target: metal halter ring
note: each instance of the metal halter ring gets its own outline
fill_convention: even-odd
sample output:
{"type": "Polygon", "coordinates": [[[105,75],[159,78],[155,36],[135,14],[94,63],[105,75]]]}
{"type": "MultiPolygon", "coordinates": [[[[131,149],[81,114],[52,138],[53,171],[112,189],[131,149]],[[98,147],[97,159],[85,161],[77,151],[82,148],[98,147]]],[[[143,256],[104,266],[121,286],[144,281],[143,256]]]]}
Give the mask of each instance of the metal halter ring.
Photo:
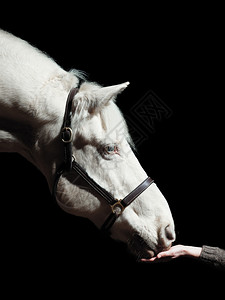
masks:
{"type": "Polygon", "coordinates": [[[124,210],[125,208],[122,204],[122,202],[121,204],[122,199],[118,200],[119,199],[115,199],[118,201],[112,205],[111,206],[112,212],[118,216],[120,216],[124,210]]]}

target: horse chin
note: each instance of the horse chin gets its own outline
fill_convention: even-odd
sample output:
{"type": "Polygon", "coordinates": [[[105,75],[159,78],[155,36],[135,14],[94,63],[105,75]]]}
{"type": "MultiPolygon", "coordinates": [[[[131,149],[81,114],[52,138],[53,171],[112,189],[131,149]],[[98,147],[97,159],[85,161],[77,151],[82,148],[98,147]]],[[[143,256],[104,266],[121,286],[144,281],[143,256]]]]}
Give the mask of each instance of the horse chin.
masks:
{"type": "Polygon", "coordinates": [[[146,258],[145,259],[154,257],[155,256],[155,252],[152,250],[146,250],[145,253],[144,252],[142,258],[146,258]]]}
{"type": "Polygon", "coordinates": [[[159,244],[155,244],[151,242],[144,239],[144,238],[137,234],[136,233],[128,243],[128,247],[131,253],[132,254],[138,259],[136,260],[145,259],[149,259],[157,255],[159,252],[168,250],[171,247],[172,243],[166,247],[159,244]]]}
{"type": "Polygon", "coordinates": [[[149,259],[155,256],[156,254],[152,249],[148,248],[136,249],[131,248],[129,249],[131,253],[134,257],[136,257],[137,260],[144,259],[149,259]]]}
{"type": "Polygon", "coordinates": [[[143,250],[140,254],[139,252],[138,258],[140,259],[144,258],[142,259],[149,259],[155,256],[155,252],[151,249],[143,249],[143,250]]]}
{"type": "Polygon", "coordinates": [[[134,255],[137,259],[138,260],[143,258],[148,259],[152,257],[156,254],[154,250],[148,244],[143,238],[138,235],[135,234],[132,239],[128,242],[128,247],[132,255],[134,255]]]}

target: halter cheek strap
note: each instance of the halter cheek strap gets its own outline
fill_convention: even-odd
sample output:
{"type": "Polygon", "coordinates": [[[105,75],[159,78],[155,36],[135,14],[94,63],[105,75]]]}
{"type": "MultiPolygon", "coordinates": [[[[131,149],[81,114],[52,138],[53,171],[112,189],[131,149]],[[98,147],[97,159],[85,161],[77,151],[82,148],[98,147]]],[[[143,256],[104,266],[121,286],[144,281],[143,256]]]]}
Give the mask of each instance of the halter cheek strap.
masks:
{"type": "Polygon", "coordinates": [[[75,96],[78,92],[80,88],[74,88],[70,90],[70,91],[67,99],[65,111],[62,128],[61,131],[61,138],[64,145],[64,168],[66,172],[70,171],[72,167],[72,144],[73,132],[71,126],[72,116],[72,112],[71,110],[72,106],[72,102],[75,96]]]}
{"type": "Polygon", "coordinates": [[[54,181],[52,194],[54,198],[56,198],[58,181],[62,175],[73,174],[75,178],[79,176],[84,179],[88,186],[92,191],[103,199],[110,205],[112,212],[106,219],[104,223],[101,228],[104,231],[108,232],[118,217],[123,213],[124,209],[128,206],[143,192],[155,181],[149,177],[148,177],[138,186],[133,190],[124,198],[119,200],[114,198],[110,193],[103,188],[91,178],[83,168],[77,163],[73,154],[72,153],[72,144],[73,132],[71,126],[72,114],[71,110],[72,106],[72,102],[76,94],[79,90],[79,88],[72,88],[68,96],[65,111],[61,133],[61,139],[64,145],[64,163],[57,170],[54,181]]]}

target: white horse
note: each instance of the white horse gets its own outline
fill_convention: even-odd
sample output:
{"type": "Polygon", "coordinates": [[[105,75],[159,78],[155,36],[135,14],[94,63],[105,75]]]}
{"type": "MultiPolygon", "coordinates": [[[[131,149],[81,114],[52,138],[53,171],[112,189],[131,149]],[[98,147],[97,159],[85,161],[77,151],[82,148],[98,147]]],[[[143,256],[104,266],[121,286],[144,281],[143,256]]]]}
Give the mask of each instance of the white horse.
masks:
{"type": "MultiPolygon", "coordinates": [[[[23,40],[0,29],[0,152],[17,152],[27,159],[41,171],[47,180],[50,190],[53,188],[56,172],[63,161],[64,149],[61,139],[61,129],[65,110],[66,100],[71,89],[78,86],[82,74],[75,70],[66,72],[50,58],[23,40]]],[[[76,160],[89,176],[116,199],[122,199],[148,177],[132,151],[132,142],[124,118],[115,103],[116,96],[126,88],[128,83],[105,87],[84,80],[76,94],[73,96],[71,110],[71,131],[72,151],[76,160]]],[[[150,257],[157,253],[170,247],[175,238],[174,222],[167,202],[154,182],[133,201],[115,221],[110,230],[112,238],[122,241],[128,244],[133,253],[141,257],[150,257]]],[[[112,211],[110,207],[102,198],[77,184],[75,180],[71,180],[69,173],[59,178],[56,195],[57,201],[61,208],[72,214],[90,219],[99,229],[112,211]]]]}

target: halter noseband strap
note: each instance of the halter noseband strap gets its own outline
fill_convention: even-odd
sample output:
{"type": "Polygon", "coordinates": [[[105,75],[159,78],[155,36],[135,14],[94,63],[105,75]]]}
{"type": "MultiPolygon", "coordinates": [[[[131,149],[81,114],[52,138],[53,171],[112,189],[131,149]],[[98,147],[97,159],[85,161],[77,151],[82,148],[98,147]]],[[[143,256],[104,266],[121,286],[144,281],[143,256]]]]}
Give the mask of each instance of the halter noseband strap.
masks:
{"type": "Polygon", "coordinates": [[[114,223],[119,216],[121,215],[125,208],[129,205],[143,192],[155,181],[149,177],[147,177],[143,182],[132,191],[123,199],[119,200],[115,199],[114,202],[115,203],[111,205],[112,212],[108,217],[102,226],[102,228],[100,228],[104,231],[108,231],[114,223]]]}
{"type": "Polygon", "coordinates": [[[54,198],[56,198],[58,181],[63,174],[73,173],[77,176],[83,178],[90,188],[102,198],[110,205],[112,212],[106,219],[104,223],[101,228],[102,230],[107,232],[112,226],[116,220],[122,213],[127,206],[129,205],[143,192],[155,181],[149,177],[148,177],[138,186],[132,191],[123,199],[119,200],[114,198],[111,194],[94,181],[80,165],[76,161],[74,156],[72,152],[72,136],[73,134],[71,126],[72,114],[71,110],[73,98],[79,90],[79,88],[72,88],[69,93],[66,104],[65,112],[61,132],[61,139],[64,145],[64,162],[62,166],[58,168],[55,177],[52,194],[54,198]]]}

